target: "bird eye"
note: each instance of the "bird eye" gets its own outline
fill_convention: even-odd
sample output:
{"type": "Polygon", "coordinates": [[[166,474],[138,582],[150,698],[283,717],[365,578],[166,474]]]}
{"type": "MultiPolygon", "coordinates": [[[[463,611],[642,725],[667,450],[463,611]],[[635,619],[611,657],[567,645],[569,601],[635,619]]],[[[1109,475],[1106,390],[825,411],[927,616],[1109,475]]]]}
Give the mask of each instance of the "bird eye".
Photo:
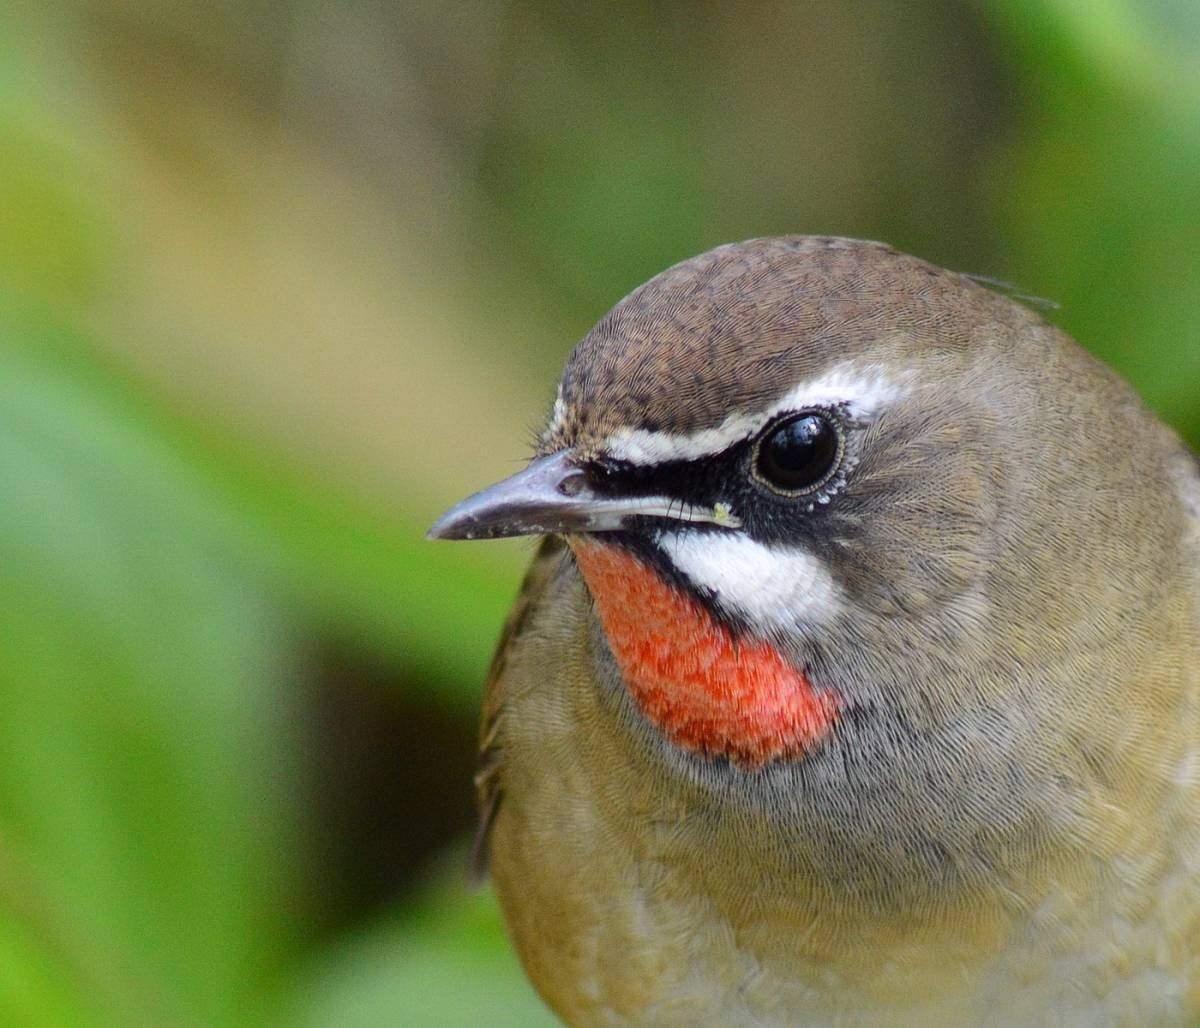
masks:
{"type": "Polygon", "coordinates": [[[774,426],[760,440],[755,458],[755,468],[758,476],[773,489],[791,494],[810,492],[828,480],[836,467],[841,448],[839,433],[828,417],[818,413],[807,413],[791,417],[774,426]]]}

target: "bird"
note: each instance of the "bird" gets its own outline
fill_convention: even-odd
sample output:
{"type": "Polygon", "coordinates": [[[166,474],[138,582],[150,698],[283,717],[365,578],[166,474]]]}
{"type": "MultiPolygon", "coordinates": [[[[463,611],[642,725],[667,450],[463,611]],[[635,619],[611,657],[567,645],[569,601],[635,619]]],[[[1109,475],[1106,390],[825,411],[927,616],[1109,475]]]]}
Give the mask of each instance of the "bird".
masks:
{"type": "Polygon", "coordinates": [[[1179,436],[1149,411],[1127,383],[1027,304],[883,244],[834,237],[784,236],[724,245],[667,269],[618,302],[572,350],[532,458],[518,473],[451,508],[428,533],[436,539],[542,537],[488,673],[481,730],[477,862],[491,874],[510,937],[527,975],[550,1008],[568,1024],[819,1025],[1135,1025],[1200,1023],[1200,462],[1179,436]]]}

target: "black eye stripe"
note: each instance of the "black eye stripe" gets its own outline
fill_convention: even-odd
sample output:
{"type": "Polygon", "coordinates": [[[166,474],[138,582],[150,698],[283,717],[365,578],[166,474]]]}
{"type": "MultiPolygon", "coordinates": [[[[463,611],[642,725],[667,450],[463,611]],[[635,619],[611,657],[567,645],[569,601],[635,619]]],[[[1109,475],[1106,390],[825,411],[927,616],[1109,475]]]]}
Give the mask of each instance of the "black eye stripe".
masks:
{"type": "Polygon", "coordinates": [[[744,465],[753,443],[753,439],[743,439],[722,451],[704,457],[663,461],[648,466],[607,458],[594,462],[586,468],[592,487],[602,495],[622,495],[662,496],[699,506],[711,506],[716,502],[726,501],[744,478],[744,465]]]}
{"type": "MultiPolygon", "coordinates": [[[[707,505],[727,499],[745,489],[748,464],[754,478],[777,493],[792,496],[813,492],[836,474],[844,448],[843,417],[839,409],[821,407],[783,413],[751,436],[737,441],[723,450],[700,456],[642,464],[609,457],[602,457],[590,463],[587,469],[593,488],[603,495],[654,495],[677,499],[695,505],[707,505]],[[799,434],[813,444],[812,458],[820,460],[820,467],[810,467],[807,482],[792,462],[797,475],[791,486],[772,481],[757,466],[766,443],[788,426],[803,426],[799,434]]],[[[785,453],[781,448],[777,453],[781,460],[785,453]]]]}

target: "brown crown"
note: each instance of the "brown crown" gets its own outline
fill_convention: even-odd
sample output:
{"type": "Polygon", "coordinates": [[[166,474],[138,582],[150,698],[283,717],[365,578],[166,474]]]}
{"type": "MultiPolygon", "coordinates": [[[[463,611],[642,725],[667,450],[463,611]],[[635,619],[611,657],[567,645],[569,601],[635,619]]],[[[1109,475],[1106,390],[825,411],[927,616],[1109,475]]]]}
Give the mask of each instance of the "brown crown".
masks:
{"type": "Polygon", "coordinates": [[[880,243],[829,237],[792,236],[760,239],[722,246],[669,268],[618,302],[578,344],[566,364],[562,381],[563,415],[542,442],[541,453],[572,445],[587,453],[619,426],[686,433],[719,424],[731,411],[751,411],[772,401],[793,384],[847,359],[864,364],[901,360],[918,350],[969,348],[982,326],[1038,319],[1034,314],[960,274],[946,271],[880,243]]]}

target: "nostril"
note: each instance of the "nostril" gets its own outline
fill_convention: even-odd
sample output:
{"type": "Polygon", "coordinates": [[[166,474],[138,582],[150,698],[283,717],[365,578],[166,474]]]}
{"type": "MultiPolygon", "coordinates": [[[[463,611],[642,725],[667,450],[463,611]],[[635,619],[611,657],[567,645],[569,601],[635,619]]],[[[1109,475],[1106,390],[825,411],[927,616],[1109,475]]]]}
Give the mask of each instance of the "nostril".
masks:
{"type": "Polygon", "coordinates": [[[582,470],[571,474],[563,478],[558,484],[557,488],[560,493],[568,497],[574,497],[580,494],[587,486],[587,476],[582,470]]]}

